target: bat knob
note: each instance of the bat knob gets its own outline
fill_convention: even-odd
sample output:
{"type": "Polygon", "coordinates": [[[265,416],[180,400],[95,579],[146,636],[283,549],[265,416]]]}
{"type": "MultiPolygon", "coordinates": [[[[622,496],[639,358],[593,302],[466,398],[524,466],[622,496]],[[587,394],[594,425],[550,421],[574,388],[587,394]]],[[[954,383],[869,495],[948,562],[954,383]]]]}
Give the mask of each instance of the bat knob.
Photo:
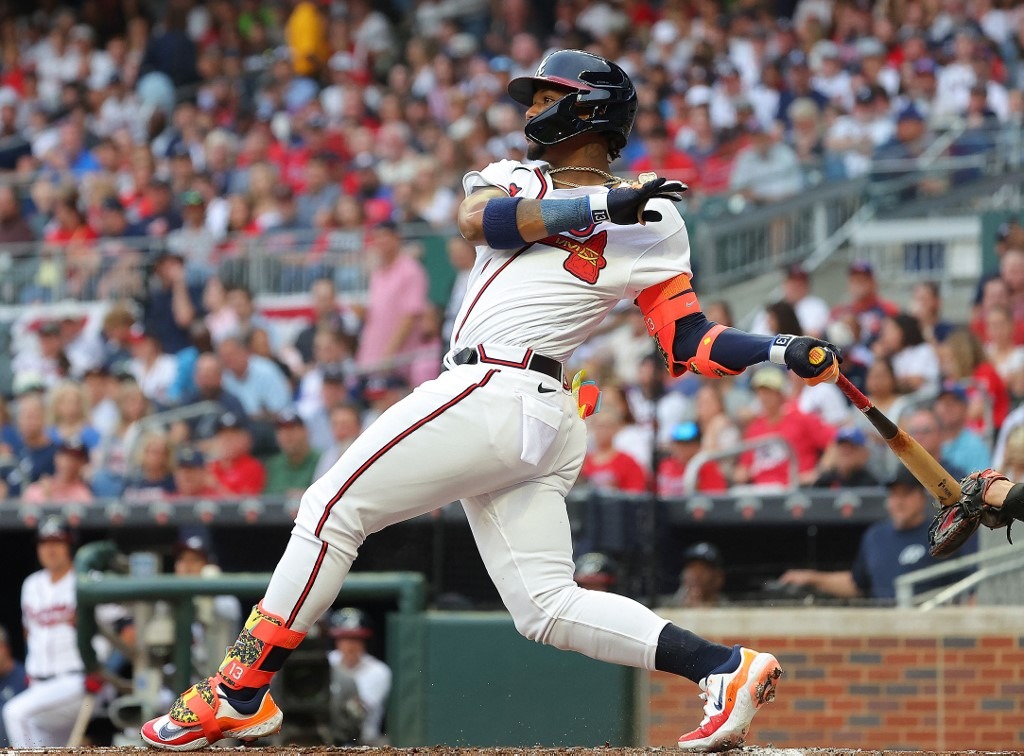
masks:
{"type": "Polygon", "coordinates": [[[824,349],[820,347],[813,347],[808,354],[808,360],[810,364],[816,366],[821,364],[826,359],[826,353],[824,349]]]}

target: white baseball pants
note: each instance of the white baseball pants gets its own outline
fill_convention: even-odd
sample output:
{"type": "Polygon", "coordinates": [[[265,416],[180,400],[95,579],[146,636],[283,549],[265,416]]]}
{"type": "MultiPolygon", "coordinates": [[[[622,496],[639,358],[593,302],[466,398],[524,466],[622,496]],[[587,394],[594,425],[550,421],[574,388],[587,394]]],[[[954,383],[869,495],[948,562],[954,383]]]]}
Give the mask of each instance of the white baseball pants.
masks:
{"type": "Polygon", "coordinates": [[[85,696],[83,673],[70,673],[39,681],[32,681],[26,690],[10,699],[3,707],[2,715],[11,748],[65,747],[85,696]]]}
{"type": "MultiPolygon", "coordinates": [[[[334,601],[365,537],[387,526],[433,510],[461,498],[484,563],[520,633],[530,639],[614,663],[653,669],[658,636],[668,622],[633,600],[617,595],[580,589],[573,581],[572,541],[564,498],[578,476],[586,448],[586,432],[574,399],[555,379],[526,369],[482,364],[458,366],[422,385],[369,426],[329,471],[305,492],[289,544],[276,569],[263,602],[264,609],[285,618],[289,627],[305,632],[334,601]]],[[[488,346],[487,353],[513,359],[488,346]]]]}

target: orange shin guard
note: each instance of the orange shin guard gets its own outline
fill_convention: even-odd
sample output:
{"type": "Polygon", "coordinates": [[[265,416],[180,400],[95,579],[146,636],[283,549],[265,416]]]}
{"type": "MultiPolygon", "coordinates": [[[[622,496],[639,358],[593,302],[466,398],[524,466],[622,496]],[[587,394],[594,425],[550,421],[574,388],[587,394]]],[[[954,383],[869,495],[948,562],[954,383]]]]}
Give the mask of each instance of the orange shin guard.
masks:
{"type": "Polygon", "coordinates": [[[260,604],[253,609],[237,639],[228,652],[219,669],[217,680],[232,689],[257,688],[267,684],[283,662],[283,654],[279,661],[272,658],[275,648],[291,650],[297,647],[306,634],[286,628],[284,619],[263,610],[260,604]]]}

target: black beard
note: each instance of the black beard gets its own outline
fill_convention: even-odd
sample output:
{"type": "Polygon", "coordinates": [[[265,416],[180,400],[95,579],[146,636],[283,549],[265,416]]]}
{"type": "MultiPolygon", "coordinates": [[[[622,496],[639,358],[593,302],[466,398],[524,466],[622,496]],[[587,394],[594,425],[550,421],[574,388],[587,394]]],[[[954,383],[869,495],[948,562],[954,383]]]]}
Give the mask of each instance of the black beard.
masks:
{"type": "Polygon", "coordinates": [[[526,155],[527,159],[532,160],[541,160],[546,152],[547,146],[528,140],[528,143],[526,155]]]}

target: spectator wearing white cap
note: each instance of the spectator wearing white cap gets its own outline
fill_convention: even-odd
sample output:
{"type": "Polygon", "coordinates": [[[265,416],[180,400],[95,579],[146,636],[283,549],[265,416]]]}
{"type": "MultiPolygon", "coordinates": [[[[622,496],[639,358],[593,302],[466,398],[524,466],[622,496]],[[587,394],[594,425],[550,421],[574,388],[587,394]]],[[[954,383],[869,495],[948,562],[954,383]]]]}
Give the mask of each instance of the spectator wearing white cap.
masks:
{"type": "Polygon", "coordinates": [[[814,88],[826,96],[831,103],[838,104],[845,110],[851,110],[853,103],[853,89],[852,78],[849,73],[844,67],[838,45],[830,40],[821,40],[814,47],[811,54],[811,63],[814,74],[812,81],[814,88]]]}
{"type": "Polygon", "coordinates": [[[759,126],[753,129],[750,146],[741,150],[736,159],[730,178],[730,189],[738,192],[751,202],[760,203],[783,200],[796,194],[803,188],[803,177],[795,152],[787,145],[778,141],[775,136],[759,126]]]}
{"type": "Polygon", "coordinates": [[[976,83],[976,75],[972,62],[976,49],[976,34],[965,27],[956,33],[953,44],[954,59],[938,72],[936,96],[933,111],[937,117],[948,119],[959,115],[967,109],[971,87],[976,83]]]}
{"type": "Polygon", "coordinates": [[[858,177],[870,172],[872,156],[876,150],[891,139],[895,131],[892,120],[880,115],[877,105],[878,92],[871,87],[865,86],[858,89],[854,97],[854,106],[851,114],[838,117],[825,135],[825,147],[830,154],[840,161],[848,178],[858,177]]]}
{"type": "Polygon", "coordinates": [[[709,104],[709,111],[713,127],[717,129],[728,129],[738,125],[737,106],[741,101],[746,101],[746,96],[738,68],[730,60],[723,60],[716,65],[714,71],[716,80],[712,88],[712,92],[709,104]]]}
{"type": "Polygon", "coordinates": [[[880,86],[891,96],[895,96],[900,90],[900,76],[898,71],[886,63],[887,50],[885,44],[875,37],[865,37],[857,41],[855,48],[860,61],[860,69],[861,77],[866,84],[880,86]]]}

